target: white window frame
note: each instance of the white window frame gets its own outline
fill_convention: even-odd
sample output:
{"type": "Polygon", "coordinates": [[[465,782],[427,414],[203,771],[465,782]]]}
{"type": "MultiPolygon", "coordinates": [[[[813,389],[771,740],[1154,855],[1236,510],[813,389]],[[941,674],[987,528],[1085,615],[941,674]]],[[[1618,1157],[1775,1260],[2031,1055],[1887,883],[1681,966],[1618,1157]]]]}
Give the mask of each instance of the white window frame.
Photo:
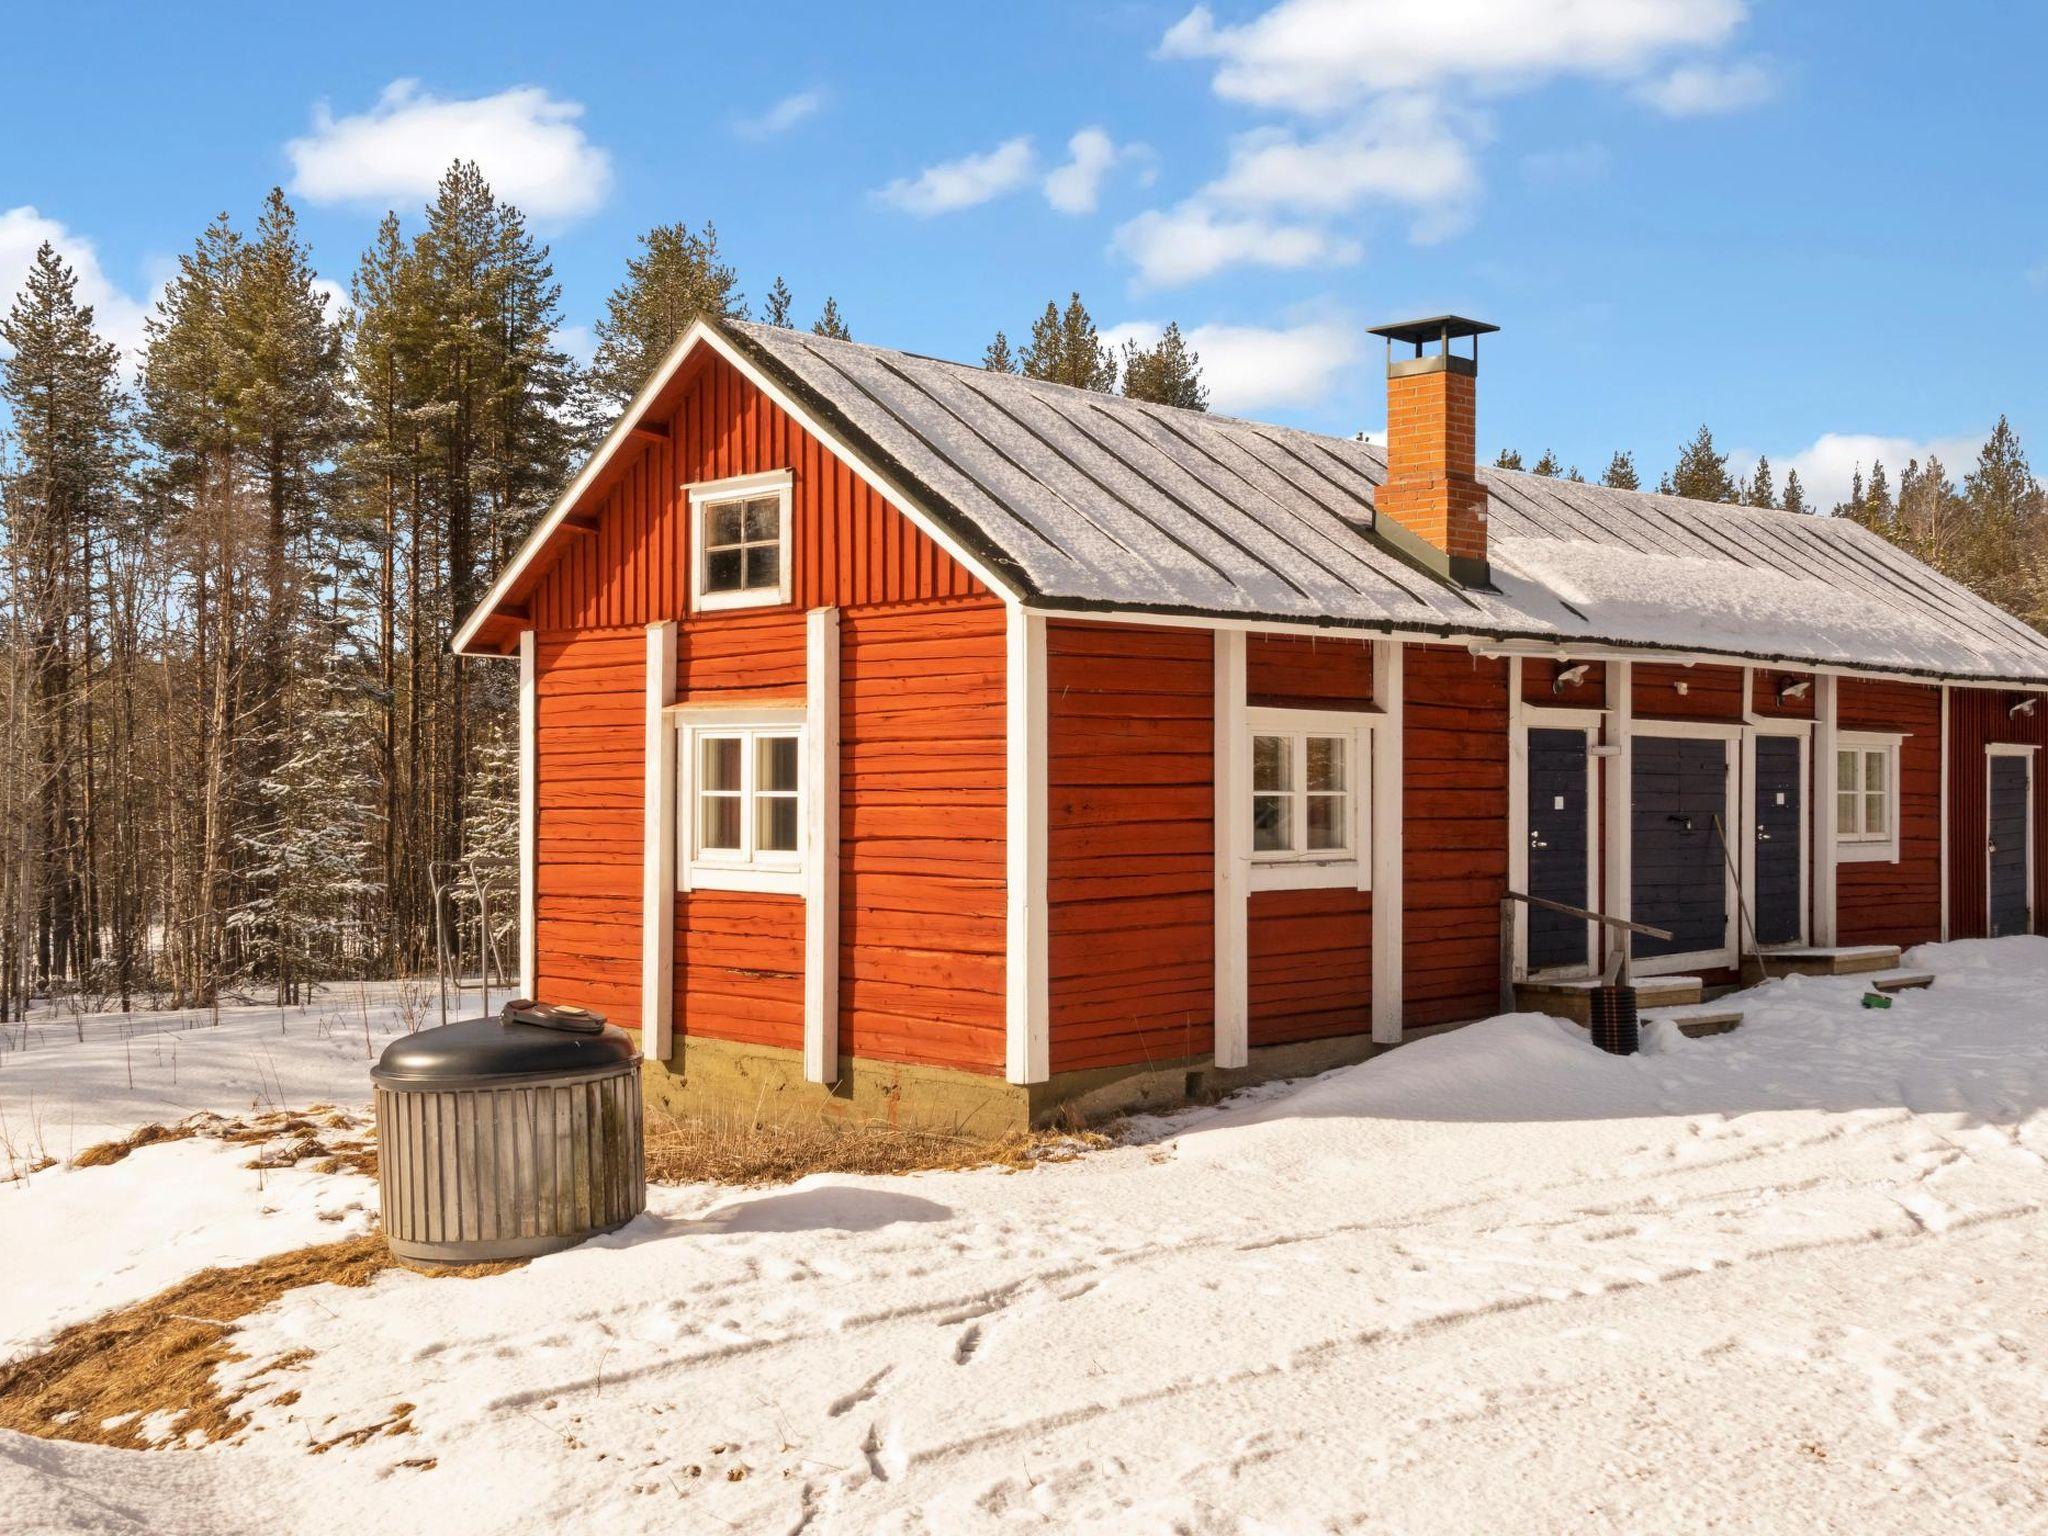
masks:
{"type": "Polygon", "coordinates": [[[810,851],[807,824],[811,742],[804,708],[682,706],[674,711],[675,724],[678,889],[703,889],[802,895],[810,851]],[[742,740],[741,850],[708,850],[702,847],[697,785],[700,745],[705,739],[736,736],[742,740]],[[757,742],[762,737],[795,737],[799,760],[795,797],[799,847],[793,852],[755,850],[757,742]]]}
{"type": "MultiPolygon", "coordinates": [[[[1827,765],[1826,792],[1834,798],[1835,855],[1837,862],[1900,862],[1900,751],[1903,734],[1838,731],[1834,744],[1835,761],[1827,765]],[[1885,758],[1887,829],[1881,836],[1843,831],[1839,808],[1839,756],[1847,752],[1859,753],[1858,783],[1863,782],[1862,757],[1879,753],[1885,758]]],[[[1858,788],[1859,808],[1864,791],[1858,788]]]]}
{"type": "MultiPolygon", "coordinates": [[[[1359,711],[1317,710],[1260,707],[1247,709],[1239,779],[1248,819],[1253,795],[1253,743],[1258,736],[1284,736],[1299,741],[1311,736],[1335,737],[1346,741],[1346,849],[1336,850],[1249,851],[1251,891],[1293,889],[1372,889],[1371,807],[1373,737],[1380,716],[1359,711]]],[[[1296,790],[1297,803],[1305,807],[1306,787],[1296,790]]],[[[1297,772],[1305,766],[1305,753],[1298,753],[1297,772]]],[[[1245,824],[1248,848],[1251,836],[1249,818],[1245,824]]]]}
{"type": "Polygon", "coordinates": [[[691,610],[707,612],[787,604],[791,601],[792,583],[791,539],[793,477],[790,470],[784,469],[695,484],[687,487],[691,511],[689,529],[691,610]],[[773,494],[778,499],[778,581],[775,586],[716,592],[706,592],[706,531],[711,507],[756,499],[773,494]]]}

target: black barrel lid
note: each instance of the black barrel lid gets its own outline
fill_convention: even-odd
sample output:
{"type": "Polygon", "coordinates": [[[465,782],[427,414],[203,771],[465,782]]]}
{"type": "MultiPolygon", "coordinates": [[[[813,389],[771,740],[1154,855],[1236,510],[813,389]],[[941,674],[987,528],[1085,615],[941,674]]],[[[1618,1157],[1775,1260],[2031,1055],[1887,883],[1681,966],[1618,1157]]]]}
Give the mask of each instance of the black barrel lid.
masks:
{"type": "Polygon", "coordinates": [[[400,1037],[385,1049],[371,1075],[378,1082],[413,1085],[539,1078],[597,1072],[636,1062],[639,1054],[630,1037],[592,1012],[517,1000],[498,1017],[474,1018],[400,1037]],[[549,1023],[525,1022],[548,1017],[549,1023]]]}

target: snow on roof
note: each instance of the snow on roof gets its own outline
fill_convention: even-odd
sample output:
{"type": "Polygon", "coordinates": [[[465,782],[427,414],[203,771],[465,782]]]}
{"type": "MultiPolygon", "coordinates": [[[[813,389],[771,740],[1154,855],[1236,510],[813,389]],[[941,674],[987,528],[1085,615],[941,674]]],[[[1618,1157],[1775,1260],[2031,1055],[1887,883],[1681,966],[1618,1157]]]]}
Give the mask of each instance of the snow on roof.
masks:
{"type": "Polygon", "coordinates": [[[862,448],[893,468],[923,510],[980,550],[1035,604],[1439,632],[1551,644],[1622,645],[1993,681],[2048,681],[2048,639],[1863,529],[1838,519],[1717,505],[1497,470],[1480,472],[1490,491],[1492,591],[1463,587],[1421,567],[1373,530],[1373,500],[1386,472],[1384,449],[1358,441],[1140,402],[767,325],[723,321],[718,329],[862,448]]]}

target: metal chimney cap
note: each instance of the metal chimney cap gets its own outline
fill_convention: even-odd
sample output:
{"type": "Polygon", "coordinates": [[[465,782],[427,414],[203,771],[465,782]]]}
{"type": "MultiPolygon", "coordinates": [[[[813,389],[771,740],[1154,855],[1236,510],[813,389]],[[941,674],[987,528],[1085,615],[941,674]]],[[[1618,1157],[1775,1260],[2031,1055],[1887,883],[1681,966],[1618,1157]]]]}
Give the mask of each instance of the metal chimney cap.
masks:
{"type": "Polygon", "coordinates": [[[1441,315],[1392,323],[1370,328],[1369,333],[1389,340],[1419,346],[1428,342],[1460,339],[1499,332],[1500,326],[1456,315],[1441,315]]]}

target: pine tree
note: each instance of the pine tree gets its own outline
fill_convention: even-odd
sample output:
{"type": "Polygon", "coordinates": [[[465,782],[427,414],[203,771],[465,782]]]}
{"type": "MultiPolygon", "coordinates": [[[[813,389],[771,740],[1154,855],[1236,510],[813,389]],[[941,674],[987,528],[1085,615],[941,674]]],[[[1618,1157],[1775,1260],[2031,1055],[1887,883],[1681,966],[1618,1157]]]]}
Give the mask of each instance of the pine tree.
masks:
{"type": "Polygon", "coordinates": [[[597,345],[590,372],[590,386],[599,397],[621,405],[630,400],[695,317],[701,314],[717,318],[744,318],[746,309],[734,269],[722,261],[715,226],[707,221],[699,233],[681,223],[658,225],[639,237],[642,254],[627,261],[627,277],[608,297],[605,315],[596,324],[597,345]]]}
{"type": "Polygon", "coordinates": [[[1574,463],[1568,471],[1565,477],[1568,482],[1581,484],[1585,484],[1585,478],[1578,466],[1574,463]]]}
{"type": "Polygon", "coordinates": [[[1867,526],[1890,537],[1895,532],[1896,510],[1887,473],[1881,459],[1875,459],[1863,499],[1861,517],[1867,526]]]}
{"type": "Polygon", "coordinates": [[[1187,347],[1176,323],[1169,322],[1159,341],[1150,348],[1140,348],[1135,341],[1126,342],[1123,351],[1123,392],[1127,398],[1198,411],[1208,410],[1208,393],[1202,382],[1199,355],[1187,347]]]}
{"type": "Polygon", "coordinates": [[[1640,489],[1640,480],[1631,454],[1625,451],[1618,451],[1613,454],[1600,482],[1607,487],[1632,491],[1640,489]]]}
{"type": "Polygon", "coordinates": [[[1041,316],[1033,323],[1031,343],[1021,353],[1022,372],[1033,378],[1100,392],[1114,391],[1118,368],[1111,348],[1101,343],[1096,327],[1077,292],[1073,292],[1064,313],[1050,300],[1041,316]]]}
{"type": "Polygon", "coordinates": [[[1531,471],[1535,475],[1551,478],[1559,478],[1563,471],[1563,466],[1552,450],[1547,448],[1531,471]]]}
{"type": "Polygon", "coordinates": [[[1493,467],[1506,470],[1522,470],[1524,466],[1522,457],[1518,450],[1502,449],[1494,462],[1493,467]]]}
{"type": "Polygon", "coordinates": [[[1806,500],[1804,489],[1796,468],[1788,470],[1782,502],[1782,509],[1788,512],[1799,513],[1809,513],[1811,509],[1806,500]]]}
{"type": "Polygon", "coordinates": [[[1724,503],[1737,501],[1737,487],[1727,471],[1726,455],[1717,452],[1710,429],[1703,424],[1696,436],[1681,448],[1678,461],[1670,476],[1671,494],[1691,499],[1724,503]]]}
{"type": "Polygon", "coordinates": [[[792,317],[793,297],[782,276],[777,275],[764,303],[764,321],[768,324],[786,329],[793,329],[795,323],[792,317]]]}
{"type": "Polygon", "coordinates": [[[848,341],[852,339],[850,331],[844,322],[835,299],[828,295],[819,317],[812,327],[813,334],[836,340],[848,341]]]}
{"type": "Polygon", "coordinates": [[[1777,504],[1773,472],[1767,456],[1760,455],[1756,467],[1746,483],[1743,498],[1744,504],[1754,507],[1769,509],[1775,508],[1777,504]]]}
{"type": "Polygon", "coordinates": [[[985,350],[982,362],[983,369],[996,372],[1015,373],[1020,372],[1020,366],[1003,331],[998,330],[993,340],[985,350]]]}

